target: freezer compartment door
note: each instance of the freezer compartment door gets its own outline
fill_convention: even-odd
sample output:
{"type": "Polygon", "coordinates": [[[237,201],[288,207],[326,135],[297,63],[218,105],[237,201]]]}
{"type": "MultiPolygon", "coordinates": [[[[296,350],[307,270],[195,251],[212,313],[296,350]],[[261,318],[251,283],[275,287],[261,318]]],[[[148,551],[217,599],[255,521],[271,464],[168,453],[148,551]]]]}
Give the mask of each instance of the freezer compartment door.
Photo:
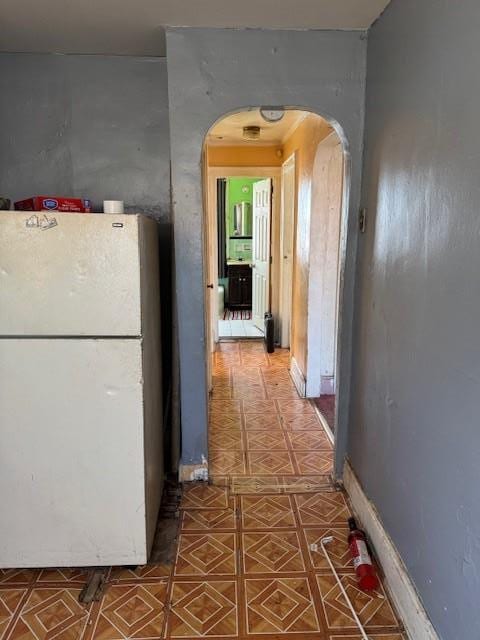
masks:
{"type": "Polygon", "coordinates": [[[141,336],[140,264],[139,245],[139,215],[123,215],[75,214],[52,212],[18,212],[0,214],[0,335],[7,336],[24,335],[35,336],[141,336]]]}
{"type": "MultiPolygon", "coordinates": [[[[0,497],[3,513],[0,523],[0,567],[35,567],[145,564],[148,553],[146,518],[143,394],[141,340],[39,339],[1,339],[0,344],[0,497]]],[[[150,469],[150,478],[155,474],[155,469],[150,469]]]]}

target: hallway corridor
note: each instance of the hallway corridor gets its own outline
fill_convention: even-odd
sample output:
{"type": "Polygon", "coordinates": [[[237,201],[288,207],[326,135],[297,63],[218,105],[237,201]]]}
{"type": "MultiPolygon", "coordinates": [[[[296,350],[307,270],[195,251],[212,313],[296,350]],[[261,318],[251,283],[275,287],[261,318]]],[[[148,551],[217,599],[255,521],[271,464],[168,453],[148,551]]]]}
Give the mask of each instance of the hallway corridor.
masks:
{"type": "Polygon", "coordinates": [[[289,350],[277,349],[272,355],[265,352],[263,341],[233,341],[219,343],[218,350],[214,355],[213,372],[213,388],[210,404],[209,433],[209,473],[214,484],[227,484],[231,481],[246,483],[246,478],[264,485],[308,485],[323,488],[329,485],[333,466],[333,451],[331,442],[326,435],[310,401],[299,397],[289,373],[289,350]]]}
{"type": "Polygon", "coordinates": [[[167,638],[215,637],[220,638],[290,638],[328,640],[361,640],[352,615],[321,550],[320,542],[326,535],[334,538],[328,550],[357,613],[372,640],[405,640],[400,623],[383,588],[368,594],[358,589],[347,544],[347,520],[351,513],[346,495],[331,486],[332,447],[309,401],[298,398],[288,371],[288,352],[281,349],[270,355],[265,353],[262,342],[221,342],[214,358],[214,380],[209,426],[211,485],[200,483],[187,486],[183,495],[181,529],[170,597],[171,604],[167,625],[167,638]]]}

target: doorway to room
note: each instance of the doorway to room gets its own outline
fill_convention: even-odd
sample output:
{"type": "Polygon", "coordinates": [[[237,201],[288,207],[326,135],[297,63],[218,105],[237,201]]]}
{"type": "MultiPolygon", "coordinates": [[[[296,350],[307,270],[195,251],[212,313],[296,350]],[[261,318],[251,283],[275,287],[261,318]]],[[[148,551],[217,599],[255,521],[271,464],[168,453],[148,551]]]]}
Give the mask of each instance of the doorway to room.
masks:
{"type": "Polygon", "coordinates": [[[269,309],[270,249],[270,236],[272,179],[246,176],[238,177],[217,178],[218,285],[218,338],[262,338],[264,334],[264,315],[269,309]]]}
{"type": "Polygon", "coordinates": [[[277,122],[267,122],[258,108],[224,117],[208,133],[204,147],[207,275],[206,314],[210,399],[209,471],[212,476],[247,475],[270,472],[296,476],[323,474],[333,469],[332,451],[335,429],[335,398],[337,378],[340,251],[340,233],[345,187],[343,146],[337,134],[325,119],[306,111],[285,110],[277,122]],[[275,355],[266,354],[263,343],[264,315],[270,311],[274,320],[275,355]],[[274,442],[266,433],[256,433],[266,428],[283,431],[274,442]],[[232,434],[222,429],[220,423],[232,425],[232,434]],[[231,410],[232,415],[224,420],[220,415],[231,410]],[[255,129],[255,140],[249,135],[255,129]]]}

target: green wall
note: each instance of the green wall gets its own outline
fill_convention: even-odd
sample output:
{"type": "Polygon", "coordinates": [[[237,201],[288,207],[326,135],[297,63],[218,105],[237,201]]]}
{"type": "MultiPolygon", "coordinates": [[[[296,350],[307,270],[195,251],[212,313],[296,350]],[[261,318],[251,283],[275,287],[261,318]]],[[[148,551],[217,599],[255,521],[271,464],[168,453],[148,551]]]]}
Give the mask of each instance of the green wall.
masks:
{"type": "Polygon", "coordinates": [[[252,240],[230,239],[233,234],[233,217],[234,205],[241,202],[249,202],[251,211],[253,202],[253,184],[262,178],[250,178],[244,177],[234,178],[227,178],[226,195],[226,214],[227,218],[226,231],[227,235],[226,244],[227,259],[236,259],[241,258],[246,261],[251,260],[252,256],[252,240]]]}

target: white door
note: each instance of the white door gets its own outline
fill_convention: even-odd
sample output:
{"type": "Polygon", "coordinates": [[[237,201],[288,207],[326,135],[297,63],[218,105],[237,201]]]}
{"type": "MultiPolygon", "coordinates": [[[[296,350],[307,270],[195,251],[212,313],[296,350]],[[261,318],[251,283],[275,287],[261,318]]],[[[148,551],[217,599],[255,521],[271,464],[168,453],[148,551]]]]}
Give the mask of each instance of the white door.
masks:
{"type": "Polygon", "coordinates": [[[140,264],[139,231],[139,215],[77,214],[53,212],[2,213],[0,217],[0,335],[62,336],[141,336],[141,313],[140,282],[143,277],[140,264]]]}
{"type": "Polygon", "coordinates": [[[282,192],[280,238],[280,303],[279,308],[280,332],[281,348],[290,348],[292,304],[293,257],[294,249],[295,198],[295,156],[294,154],[282,165],[282,192]]]}
{"type": "Polygon", "coordinates": [[[28,567],[144,564],[147,559],[145,475],[145,468],[142,366],[142,339],[0,339],[0,498],[3,514],[0,520],[0,567],[28,567]]]}
{"type": "Polygon", "coordinates": [[[254,183],[253,188],[253,228],[252,251],[252,318],[255,325],[263,331],[264,327],[264,313],[269,311],[270,297],[270,231],[271,209],[271,178],[254,183]]]}

